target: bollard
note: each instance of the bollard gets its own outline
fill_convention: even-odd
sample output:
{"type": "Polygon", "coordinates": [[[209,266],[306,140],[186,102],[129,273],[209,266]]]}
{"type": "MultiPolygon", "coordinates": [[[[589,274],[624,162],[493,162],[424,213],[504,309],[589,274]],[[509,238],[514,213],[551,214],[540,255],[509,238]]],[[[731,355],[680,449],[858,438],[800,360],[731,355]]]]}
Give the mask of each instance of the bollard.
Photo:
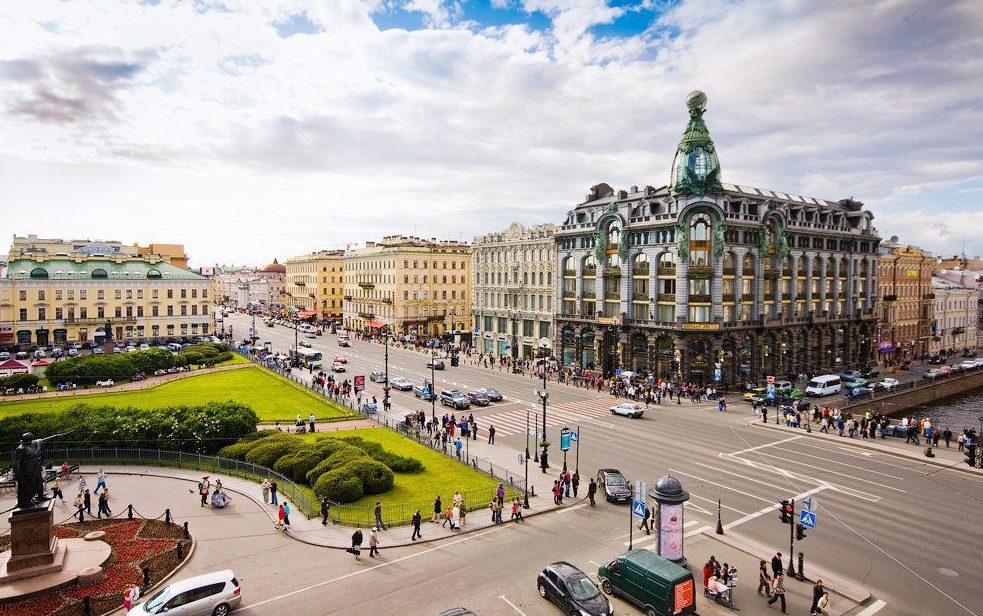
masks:
{"type": "Polygon", "coordinates": [[[183,560],[184,557],[183,552],[183,544],[179,541],[180,542],[176,542],[176,549],[177,557],[179,561],[183,560]]]}
{"type": "Polygon", "coordinates": [[[188,527],[189,522],[185,521],[183,524],[183,532],[185,540],[190,538],[188,527]]]}
{"type": "Polygon", "coordinates": [[[88,594],[83,598],[82,607],[83,616],[92,616],[91,598],[88,594]]]}
{"type": "Polygon", "coordinates": [[[718,499],[718,504],[716,534],[720,535],[724,535],[724,529],[722,524],[721,509],[721,499],[718,499]]]}
{"type": "Polygon", "coordinates": [[[132,504],[129,504],[127,508],[128,509],[128,513],[127,514],[128,520],[132,520],[133,518],[133,508],[132,504]]]}
{"type": "Polygon", "coordinates": [[[143,581],[144,589],[149,589],[150,585],[150,572],[148,567],[143,567],[142,573],[143,577],[143,581]]]}
{"type": "Polygon", "coordinates": [[[798,554],[798,569],[796,579],[802,582],[805,578],[804,573],[804,554],[800,551],[798,554]]]}
{"type": "Polygon", "coordinates": [[[172,523],[171,514],[169,508],[165,510],[165,523],[168,524],[172,523]]]}

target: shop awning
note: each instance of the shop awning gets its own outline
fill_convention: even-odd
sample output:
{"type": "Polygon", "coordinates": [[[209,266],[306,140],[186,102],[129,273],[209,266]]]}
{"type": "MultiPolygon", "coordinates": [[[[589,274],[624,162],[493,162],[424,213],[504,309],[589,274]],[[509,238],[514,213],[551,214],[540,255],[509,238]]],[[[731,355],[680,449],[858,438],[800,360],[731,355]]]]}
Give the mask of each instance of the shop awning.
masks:
{"type": "Polygon", "coordinates": [[[314,311],[300,311],[297,315],[298,318],[305,319],[310,318],[316,316],[317,313],[314,311]]]}
{"type": "Polygon", "coordinates": [[[370,320],[366,322],[366,326],[373,329],[383,328],[385,325],[384,323],[378,320],[370,320]]]}

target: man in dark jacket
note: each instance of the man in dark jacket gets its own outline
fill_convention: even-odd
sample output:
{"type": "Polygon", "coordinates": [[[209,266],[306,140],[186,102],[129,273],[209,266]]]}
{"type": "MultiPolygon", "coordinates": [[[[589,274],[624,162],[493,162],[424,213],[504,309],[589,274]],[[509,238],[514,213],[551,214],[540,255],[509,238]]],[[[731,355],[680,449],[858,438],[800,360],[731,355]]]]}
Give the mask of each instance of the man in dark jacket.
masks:
{"type": "Polygon", "coordinates": [[[322,525],[327,525],[327,522],[330,506],[329,502],[327,497],[323,497],[321,503],[320,511],[322,518],[322,525]]]}
{"type": "Polygon", "coordinates": [[[820,613],[818,605],[819,601],[825,593],[824,583],[821,579],[817,579],[813,589],[813,597],[809,615],[813,615],[820,613]]]}
{"type": "Polygon", "coordinates": [[[360,550],[363,540],[363,535],[361,529],[358,527],[352,536],[352,547],[348,551],[354,555],[357,560],[358,556],[359,558],[360,550]]]}
{"type": "Polygon", "coordinates": [[[591,478],[589,482],[588,491],[588,497],[592,508],[595,506],[595,496],[597,489],[597,485],[594,478],[591,478]]]}
{"type": "Polygon", "coordinates": [[[432,523],[440,522],[443,515],[443,509],[441,500],[438,494],[434,502],[432,523]]]}
{"type": "Polygon", "coordinates": [[[776,577],[783,572],[782,555],[779,551],[779,553],[772,557],[771,562],[773,577],[776,577]]]}
{"type": "Polygon", "coordinates": [[[415,541],[419,538],[423,539],[420,527],[422,518],[421,514],[418,509],[412,517],[413,534],[410,540],[415,541]]]}

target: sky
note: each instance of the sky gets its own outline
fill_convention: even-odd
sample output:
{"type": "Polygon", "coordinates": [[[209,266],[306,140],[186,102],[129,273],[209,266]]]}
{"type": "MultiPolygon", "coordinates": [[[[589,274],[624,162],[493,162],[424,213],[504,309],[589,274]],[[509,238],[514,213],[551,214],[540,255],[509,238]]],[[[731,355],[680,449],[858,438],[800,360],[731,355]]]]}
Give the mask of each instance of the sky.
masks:
{"type": "Polygon", "coordinates": [[[593,184],[663,186],[687,117],[684,100],[690,90],[703,89],[709,98],[705,119],[717,146],[723,181],[833,200],[853,197],[872,209],[879,232],[945,255],[983,252],[983,3],[973,0],[768,1],[680,0],[7,0],[0,7],[0,242],[17,235],[185,244],[193,265],[260,264],[320,249],[340,248],[397,233],[462,240],[520,223],[560,223],[593,184]]]}

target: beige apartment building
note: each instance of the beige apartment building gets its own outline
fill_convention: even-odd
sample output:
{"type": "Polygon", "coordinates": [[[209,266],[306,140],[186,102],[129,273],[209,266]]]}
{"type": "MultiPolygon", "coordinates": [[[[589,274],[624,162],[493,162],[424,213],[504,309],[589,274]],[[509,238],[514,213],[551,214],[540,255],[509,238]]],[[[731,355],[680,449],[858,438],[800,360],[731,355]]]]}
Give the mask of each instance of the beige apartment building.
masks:
{"type": "Polygon", "coordinates": [[[90,256],[80,252],[67,256],[51,256],[36,252],[29,257],[23,256],[11,260],[0,277],[0,346],[30,346],[93,341],[100,342],[105,338],[107,325],[113,340],[140,342],[171,337],[189,337],[211,334],[214,330],[211,283],[206,277],[171,264],[161,257],[124,254],[90,256]]]}
{"type": "Polygon", "coordinates": [[[434,336],[449,332],[466,331],[470,324],[470,276],[471,248],[467,243],[396,235],[384,237],[380,242],[367,242],[365,247],[347,251],[344,256],[343,324],[348,329],[357,330],[387,326],[395,333],[434,336]]]}
{"type": "Polygon", "coordinates": [[[892,241],[883,242],[879,248],[878,275],[878,293],[880,300],[881,317],[877,333],[877,352],[879,361],[885,362],[911,360],[928,352],[932,335],[931,328],[934,318],[935,301],[932,286],[933,269],[937,263],[935,257],[918,247],[897,244],[892,237],[892,241]]]}
{"type": "Polygon", "coordinates": [[[977,307],[979,292],[976,288],[969,288],[955,282],[936,276],[931,279],[935,304],[935,316],[929,352],[934,354],[946,349],[955,349],[959,351],[976,348],[977,340],[977,307]]]}
{"type": "Polygon", "coordinates": [[[284,263],[286,270],[285,288],[289,306],[295,308],[300,318],[316,317],[320,319],[342,318],[343,298],[343,260],[344,252],[340,250],[322,250],[305,255],[289,258],[284,263]]]}
{"type": "Polygon", "coordinates": [[[63,256],[72,256],[76,254],[89,255],[113,255],[157,257],[176,267],[183,269],[188,269],[188,257],[182,244],[174,244],[152,243],[146,246],[132,245],[125,245],[118,241],[84,240],[69,240],[40,238],[36,235],[30,234],[26,236],[14,236],[9,254],[9,261],[22,257],[28,257],[36,255],[46,255],[50,257],[63,256]]]}

